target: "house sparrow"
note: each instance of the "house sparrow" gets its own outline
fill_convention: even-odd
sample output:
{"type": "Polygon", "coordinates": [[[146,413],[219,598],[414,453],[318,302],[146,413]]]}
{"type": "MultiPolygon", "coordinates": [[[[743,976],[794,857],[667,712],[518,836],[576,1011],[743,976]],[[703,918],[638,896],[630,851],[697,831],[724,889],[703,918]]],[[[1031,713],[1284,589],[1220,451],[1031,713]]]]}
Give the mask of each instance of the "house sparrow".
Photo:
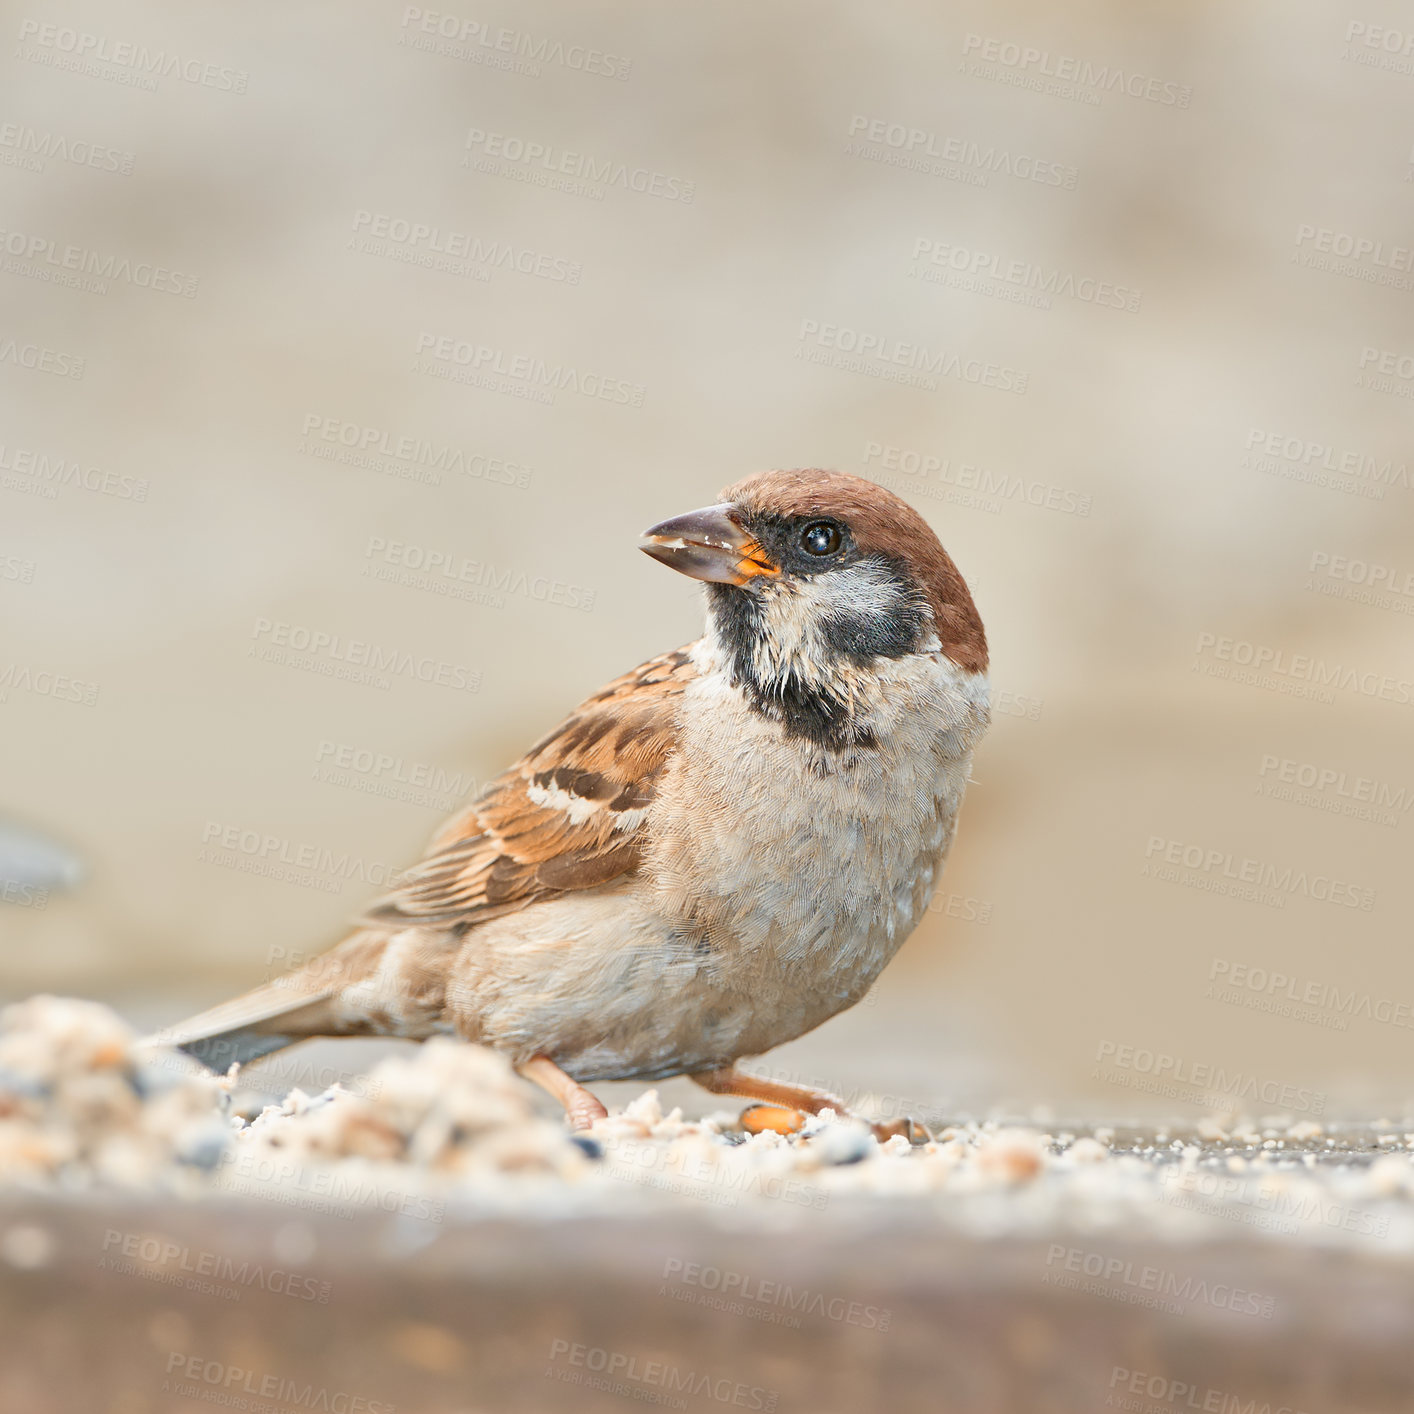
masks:
{"type": "Polygon", "coordinates": [[[607,1114],[585,1082],[691,1076],[709,1090],[809,1112],[844,1107],[830,1094],[743,1074],[735,1064],[797,1037],[860,1000],[923,915],[953,837],[975,746],[989,722],[985,631],[963,578],[924,520],[895,495],[862,478],[812,469],[756,474],[723,491],[721,503],[654,525],[639,546],[658,562],[706,584],[707,630],[695,643],[645,662],[586,701],[438,833],[425,857],[365,914],[350,937],[301,968],[169,1030],[160,1038],[220,1070],[311,1036],[386,1035],[420,1039],[447,1032],[493,1048],[562,1103],[575,1129],[607,1114]]]}

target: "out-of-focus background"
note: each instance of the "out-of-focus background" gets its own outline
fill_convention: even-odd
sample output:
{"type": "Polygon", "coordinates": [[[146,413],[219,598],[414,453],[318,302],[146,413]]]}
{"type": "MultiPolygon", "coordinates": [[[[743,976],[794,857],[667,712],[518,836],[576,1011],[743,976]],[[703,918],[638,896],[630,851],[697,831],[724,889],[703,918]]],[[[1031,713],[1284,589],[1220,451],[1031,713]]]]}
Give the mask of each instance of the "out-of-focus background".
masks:
{"type": "MultiPolygon", "coordinates": [[[[991,636],[996,712],[936,907],[865,1005],[761,1063],[765,1069],[926,1109],[1049,1106],[1061,1114],[1378,1111],[1405,1105],[1414,1001],[1409,858],[1414,832],[1414,490],[1410,478],[1414,348],[1414,18],[1398,5],[1036,4],[654,8],[511,4],[184,7],[68,1],[7,11],[0,124],[0,608],[0,800],[12,876],[0,912],[0,991],[96,995],[157,1026],[325,946],[460,802],[603,680],[699,632],[699,593],[634,551],[637,531],[761,467],[819,464],[875,477],[924,512],[971,582],[991,636]]],[[[303,1083],[364,1064],[376,1042],[293,1052],[286,1077],[303,1083]]]]}

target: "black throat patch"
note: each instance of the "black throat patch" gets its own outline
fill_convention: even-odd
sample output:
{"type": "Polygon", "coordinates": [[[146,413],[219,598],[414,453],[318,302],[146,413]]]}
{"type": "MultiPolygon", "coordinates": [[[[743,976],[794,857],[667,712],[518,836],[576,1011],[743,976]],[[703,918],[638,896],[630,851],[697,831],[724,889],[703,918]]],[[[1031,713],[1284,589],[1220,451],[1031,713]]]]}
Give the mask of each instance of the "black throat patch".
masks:
{"type": "MultiPolygon", "coordinates": [[[[716,583],[707,584],[709,608],[734,681],[745,690],[751,709],[780,724],[786,734],[835,751],[878,746],[872,729],[857,720],[847,694],[814,676],[787,669],[782,675],[762,676],[756,650],[767,630],[765,607],[756,592],[716,583]]],[[[919,650],[929,630],[927,602],[918,602],[919,596],[901,595],[899,615],[887,624],[857,622],[843,617],[825,620],[821,637],[833,662],[821,665],[846,671],[862,669],[879,658],[896,658],[919,650]]]]}

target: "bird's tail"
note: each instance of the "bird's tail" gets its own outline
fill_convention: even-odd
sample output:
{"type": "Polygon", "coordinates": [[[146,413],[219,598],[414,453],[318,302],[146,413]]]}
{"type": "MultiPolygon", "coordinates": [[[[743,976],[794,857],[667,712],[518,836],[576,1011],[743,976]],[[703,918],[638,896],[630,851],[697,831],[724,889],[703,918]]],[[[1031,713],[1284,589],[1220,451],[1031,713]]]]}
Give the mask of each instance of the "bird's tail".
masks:
{"type": "Polygon", "coordinates": [[[178,1048],[220,1074],[233,1063],[244,1064],[310,1037],[356,1034],[362,1030],[343,1003],[345,989],[373,975],[386,944],[386,936],[361,933],[289,973],[145,1038],[150,1043],[178,1048]]]}

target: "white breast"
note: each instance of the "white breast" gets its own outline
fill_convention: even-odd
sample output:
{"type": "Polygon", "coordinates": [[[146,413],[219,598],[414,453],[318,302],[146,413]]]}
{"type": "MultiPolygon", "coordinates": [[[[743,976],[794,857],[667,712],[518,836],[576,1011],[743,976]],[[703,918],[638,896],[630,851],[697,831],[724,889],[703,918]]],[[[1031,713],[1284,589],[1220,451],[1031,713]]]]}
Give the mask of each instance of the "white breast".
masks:
{"type": "Polygon", "coordinates": [[[714,983],[726,993],[748,997],[773,1034],[749,1038],[743,1054],[781,1043],[858,1000],[915,926],[930,896],[953,835],[970,768],[971,749],[988,722],[986,675],[966,673],[940,654],[911,656],[885,664],[870,695],[867,723],[877,744],[841,752],[814,747],[752,710],[743,694],[717,666],[713,649],[705,643],[700,649],[702,674],[687,691],[682,714],[682,748],[651,812],[649,832],[660,906],[681,916],[686,933],[701,932],[704,950],[723,961],[714,983]]]}

